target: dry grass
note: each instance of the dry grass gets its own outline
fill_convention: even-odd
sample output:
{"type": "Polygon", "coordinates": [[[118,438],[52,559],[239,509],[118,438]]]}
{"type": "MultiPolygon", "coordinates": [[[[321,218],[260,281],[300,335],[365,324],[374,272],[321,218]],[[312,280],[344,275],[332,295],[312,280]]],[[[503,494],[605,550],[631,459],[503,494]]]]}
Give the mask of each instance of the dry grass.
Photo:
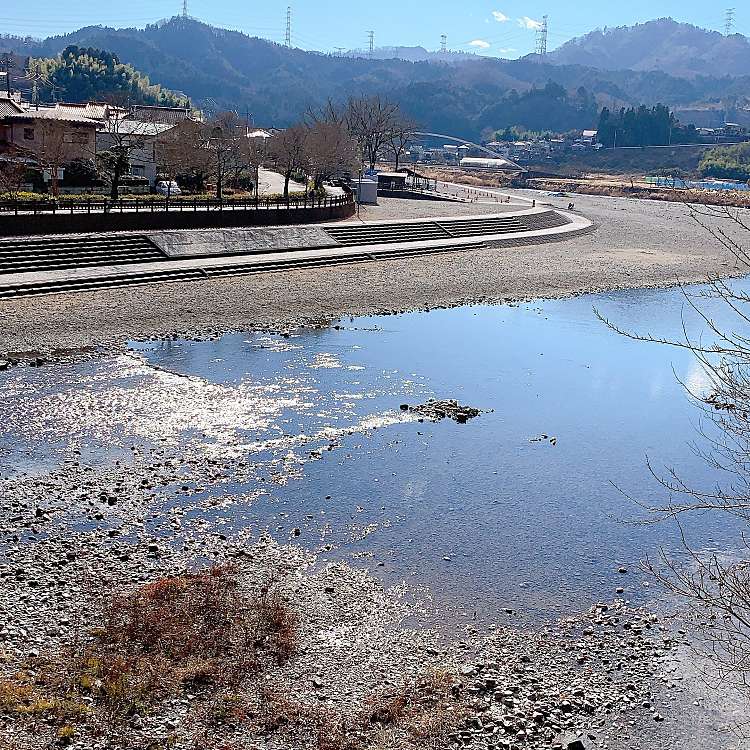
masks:
{"type": "Polygon", "coordinates": [[[297,620],[273,586],[267,585],[252,593],[242,589],[236,568],[224,564],[202,572],[163,579],[109,599],[103,609],[100,625],[59,652],[38,659],[32,672],[22,673],[0,680],[0,710],[26,722],[41,718],[55,731],[58,746],[73,742],[84,730],[112,735],[136,713],[146,713],[163,701],[189,691],[201,703],[213,704],[216,696],[230,695],[262,675],[266,670],[285,663],[294,654],[297,638],[297,620]]]}
{"type": "Polygon", "coordinates": [[[447,747],[449,734],[461,728],[469,716],[469,708],[454,690],[455,679],[447,672],[435,672],[420,679],[406,684],[399,689],[385,691],[369,699],[359,715],[350,721],[330,712],[319,713],[316,724],[317,732],[316,750],[373,750],[395,748],[406,750],[422,750],[429,747],[447,747]]]}
{"type": "Polygon", "coordinates": [[[167,749],[175,743],[197,750],[237,750],[251,739],[273,736],[288,746],[321,750],[409,750],[448,746],[448,735],[465,724],[469,708],[454,688],[454,677],[441,671],[376,694],[351,712],[339,712],[299,688],[305,684],[289,680],[279,668],[293,657],[298,643],[297,619],[272,584],[249,592],[241,583],[238,571],[230,566],[217,566],[206,571],[163,579],[108,599],[96,627],[59,652],[34,660],[26,670],[0,680],[0,712],[9,718],[13,731],[45,738],[37,747],[61,747],[105,737],[110,748],[167,749]],[[160,715],[172,699],[190,694],[190,709],[172,734],[145,739],[132,729],[132,716],[160,715]]]}

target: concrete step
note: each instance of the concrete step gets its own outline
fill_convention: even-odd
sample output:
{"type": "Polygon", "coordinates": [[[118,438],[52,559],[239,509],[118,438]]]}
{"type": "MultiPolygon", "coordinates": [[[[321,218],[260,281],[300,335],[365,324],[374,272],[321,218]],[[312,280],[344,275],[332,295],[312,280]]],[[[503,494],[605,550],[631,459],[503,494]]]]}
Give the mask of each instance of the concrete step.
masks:
{"type": "Polygon", "coordinates": [[[167,260],[167,256],[145,236],[128,235],[108,237],[52,237],[36,239],[4,241],[0,242],[0,274],[10,274],[40,271],[155,262],[167,260]]]}
{"type": "Polygon", "coordinates": [[[450,238],[450,234],[437,224],[433,222],[423,222],[408,224],[387,224],[327,227],[326,232],[342,245],[347,246],[375,244],[382,244],[392,242],[410,242],[446,239],[450,238]]]}
{"type": "Polygon", "coordinates": [[[359,262],[368,262],[439,253],[474,250],[483,247],[482,243],[457,243],[437,248],[395,248],[391,250],[380,249],[375,253],[347,253],[342,255],[291,259],[259,260],[251,264],[230,264],[200,268],[171,268],[148,271],[129,272],[125,271],[92,277],[0,285],[0,299],[9,299],[32,296],[100,290],[111,288],[158,283],[198,280],[217,277],[254,274],[359,262]]]}

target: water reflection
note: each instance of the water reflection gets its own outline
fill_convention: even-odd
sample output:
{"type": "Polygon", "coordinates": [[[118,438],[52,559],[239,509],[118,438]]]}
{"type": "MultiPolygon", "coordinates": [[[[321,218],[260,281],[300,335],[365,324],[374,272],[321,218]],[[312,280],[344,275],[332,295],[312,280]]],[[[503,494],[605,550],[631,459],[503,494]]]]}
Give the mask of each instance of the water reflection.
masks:
{"type": "MultiPolygon", "coordinates": [[[[389,581],[430,585],[440,607],[475,610],[492,619],[507,607],[541,618],[609,596],[622,584],[633,600],[649,594],[636,570],[639,558],[663,545],[674,548],[674,528],[627,525],[640,512],[616,487],[647,501],[661,492],[645,470],[646,454],[658,465],[677,465],[688,482],[711,483],[717,478],[690,450],[696,416],[674,374],[699,393],[708,383],[688,351],[639,343],[615,334],[594,317],[594,307],[624,328],[666,337],[681,335],[685,299],[677,289],[620,293],[509,307],[469,307],[384,318],[358,318],[337,329],[314,330],[290,337],[232,334],[211,342],[175,341],[134,345],[130,355],[39,370],[16,370],[4,377],[0,399],[0,466],[5,470],[34,447],[27,467],[40,471],[55,457],[61,461],[72,445],[92,451],[146,444],[168,445],[178,455],[244,460],[246,467],[205,476],[198,460],[184,469],[201,486],[194,496],[207,501],[195,514],[226,533],[250,527],[321,550],[323,559],[341,558],[370,566],[389,581]],[[454,398],[487,411],[466,425],[420,423],[399,411],[401,402],[420,403],[430,396],[454,398]],[[632,571],[625,579],[616,571],[623,563],[632,571]]],[[[738,540],[723,518],[702,516],[688,520],[685,532],[699,545],[731,549],[738,540]]],[[[186,500],[177,492],[162,499],[165,509],[186,500]]],[[[687,312],[685,323],[697,333],[700,321],[687,312]]]]}

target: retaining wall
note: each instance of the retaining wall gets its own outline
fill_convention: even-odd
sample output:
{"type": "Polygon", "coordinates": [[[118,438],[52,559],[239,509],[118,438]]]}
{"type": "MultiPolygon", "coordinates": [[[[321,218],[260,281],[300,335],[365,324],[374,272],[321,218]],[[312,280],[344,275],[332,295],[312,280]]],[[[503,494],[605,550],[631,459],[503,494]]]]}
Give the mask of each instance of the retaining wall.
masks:
{"type": "Polygon", "coordinates": [[[68,213],[25,215],[0,215],[0,236],[21,236],[55,234],[176,229],[192,229],[306,224],[348,218],[354,215],[357,207],[353,202],[348,204],[310,208],[292,208],[205,210],[122,212],[100,213],[68,213]]]}

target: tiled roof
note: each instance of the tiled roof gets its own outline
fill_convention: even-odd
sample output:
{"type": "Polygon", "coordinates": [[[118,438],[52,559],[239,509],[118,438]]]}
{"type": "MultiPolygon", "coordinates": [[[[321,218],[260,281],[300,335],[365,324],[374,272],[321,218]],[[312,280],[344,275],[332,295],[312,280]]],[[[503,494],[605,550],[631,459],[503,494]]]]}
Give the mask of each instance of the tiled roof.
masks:
{"type": "Polygon", "coordinates": [[[120,134],[151,136],[155,136],[173,128],[174,124],[163,123],[131,119],[123,119],[118,121],[110,121],[109,125],[105,124],[104,133],[109,132],[120,134]]]}
{"type": "MultiPolygon", "coordinates": [[[[80,115],[91,119],[100,120],[106,119],[111,111],[117,111],[118,109],[105,103],[90,102],[83,104],[78,104],[58,103],[56,106],[57,111],[67,114],[80,115]]],[[[119,109],[123,113],[125,110],[119,109]]]]}
{"type": "Polygon", "coordinates": [[[6,116],[7,119],[18,120],[39,119],[54,120],[68,122],[75,122],[83,124],[89,124],[93,126],[100,126],[98,122],[79,113],[61,110],[56,107],[41,107],[38,109],[32,108],[18,112],[14,112],[6,116]]]}
{"type": "Polygon", "coordinates": [[[12,99],[10,99],[6,96],[0,96],[0,117],[4,117],[24,111],[22,106],[12,99]]]}
{"type": "Polygon", "coordinates": [[[185,108],[159,107],[154,106],[138,105],[132,110],[135,118],[145,121],[157,123],[174,125],[179,123],[186,119],[192,119],[192,111],[185,108]]]}

